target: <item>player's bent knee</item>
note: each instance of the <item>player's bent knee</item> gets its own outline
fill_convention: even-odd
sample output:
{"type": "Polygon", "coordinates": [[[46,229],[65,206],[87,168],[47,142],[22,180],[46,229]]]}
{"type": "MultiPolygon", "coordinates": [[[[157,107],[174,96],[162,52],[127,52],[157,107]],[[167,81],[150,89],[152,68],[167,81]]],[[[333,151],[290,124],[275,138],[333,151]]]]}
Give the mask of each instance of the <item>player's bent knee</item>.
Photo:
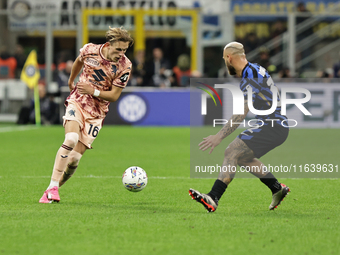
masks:
{"type": "Polygon", "coordinates": [[[224,156],[227,157],[228,157],[232,154],[232,150],[229,145],[225,150],[224,152],[224,156]]]}
{"type": "Polygon", "coordinates": [[[69,164],[74,165],[78,165],[79,162],[82,156],[82,154],[80,154],[80,153],[73,150],[70,154],[69,157],[69,164]]]}
{"type": "Polygon", "coordinates": [[[65,135],[65,139],[64,144],[66,144],[66,145],[71,147],[74,148],[78,142],[79,138],[79,137],[78,133],[72,132],[70,132],[65,135]]]}
{"type": "Polygon", "coordinates": [[[251,160],[247,159],[245,159],[241,158],[243,159],[238,159],[237,163],[239,167],[240,166],[245,166],[249,165],[250,162],[251,164],[251,160]]]}
{"type": "Polygon", "coordinates": [[[235,152],[236,146],[235,147],[234,143],[230,143],[232,144],[229,144],[227,148],[225,149],[224,154],[225,157],[231,157],[236,156],[235,152]]]}

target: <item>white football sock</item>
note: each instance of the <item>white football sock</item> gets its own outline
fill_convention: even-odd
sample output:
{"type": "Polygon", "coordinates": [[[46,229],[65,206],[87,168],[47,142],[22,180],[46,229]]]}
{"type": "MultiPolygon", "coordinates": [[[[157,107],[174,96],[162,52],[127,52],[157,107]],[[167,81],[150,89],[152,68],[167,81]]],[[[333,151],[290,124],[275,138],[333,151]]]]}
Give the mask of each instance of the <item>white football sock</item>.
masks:
{"type": "Polygon", "coordinates": [[[59,187],[59,180],[67,166],[68,158],[69,155],[78,142],[79,136],[76,132],[70,132],[65,135],[65,139],[63,144],[62,145],[59,149],[56,156],[52,174],[51,181],[49,188],[56,186],[59,187]]]}
{"type": "Polygon", "coordinates": [[[51,180],[51,181],[47,189],[50,189],[56,186],[59,187],[59,182],[57,181],[51,180]]]}

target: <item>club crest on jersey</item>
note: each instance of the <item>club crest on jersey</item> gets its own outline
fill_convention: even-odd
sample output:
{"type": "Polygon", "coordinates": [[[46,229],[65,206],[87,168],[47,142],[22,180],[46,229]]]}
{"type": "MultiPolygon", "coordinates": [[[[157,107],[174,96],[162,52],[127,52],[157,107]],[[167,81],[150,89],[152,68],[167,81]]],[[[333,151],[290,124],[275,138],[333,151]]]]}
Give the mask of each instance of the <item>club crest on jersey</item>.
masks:
{"type": "Polygon", "coordinates": [[[92,58],[88,58],[90,57],[86,58],[85,63],[91,66],[96,67],[100,66],[100,64],[96,59],[92,58]]]}
{"type": "Polygon", "coordinates": [[[130,73],[127,73],[123,74],[120,78],[121,82],[124,83],[128,80],[129,74],[130,73]]]}
{"type": "Polygon", "coordinates": [[[74,116],[75,118],[75,110],[69,110],[69,112],[68,112],[70,116],[74,116]]]}

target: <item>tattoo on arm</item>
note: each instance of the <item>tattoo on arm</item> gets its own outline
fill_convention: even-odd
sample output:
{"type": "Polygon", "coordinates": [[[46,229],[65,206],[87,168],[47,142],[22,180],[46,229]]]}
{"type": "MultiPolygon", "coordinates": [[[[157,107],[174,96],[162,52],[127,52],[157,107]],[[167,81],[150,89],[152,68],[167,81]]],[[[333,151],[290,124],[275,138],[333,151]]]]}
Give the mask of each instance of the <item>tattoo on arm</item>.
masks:
{"type": "Polygon", "coordinates": [[[248,102],[249,101],[245,100],[244,105],[244,114],[242,115],[234,115],[229,119],[227,124],[218,132],[218,135],[223,139],[235,131],[240,124],[234,124],[235,122],[238,123],[242,122],[245,118],[249,110],[248,106],[248,102]]]}

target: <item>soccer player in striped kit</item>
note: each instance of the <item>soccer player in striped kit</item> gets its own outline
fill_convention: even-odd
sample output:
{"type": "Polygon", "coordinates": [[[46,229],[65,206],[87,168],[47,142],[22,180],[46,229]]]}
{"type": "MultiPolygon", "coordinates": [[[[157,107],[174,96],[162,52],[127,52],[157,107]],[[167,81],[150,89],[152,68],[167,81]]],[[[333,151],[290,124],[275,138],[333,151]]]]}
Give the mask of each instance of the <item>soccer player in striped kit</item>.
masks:
{"type": "Polygon", "coordinates": [[[66,107],[66,111],[63,120],[63,125],[65,129],[65,139],[56,156],[50,184],[39,201],[41,203],[60,202],[59,189],[74,173],[82,156],[87,149],[92,149],[91,145],[97,136],[102,126],[103,121],[108,111],[108,107],[110,103],[116,101],[120,96],[123,89],[125,88],[130,77],[132,67],[131,61],[124,55],[128,48],[133,44],[133,40],[128,32],[122,28],[110,28],[106,33],[107,43],[97,45],[91,43],[84,45],[73,65],[68,84],[71,92],[65,103],[66,107]],[[82,69],[82,72],[76,85],[73,82],[82,69]]]}
{"type": "MultiPolygon", "coordinates": [[[[288,136],[289,130],[288,126],[281,123],[287,119],[286,116],[281,115],[281,107],[278,105],[274,112],[269,115],[257,115],[256,117],[260,123],[258,128],[250,128],[244,131],[226,148],[224,157],[223,166],[227,169],[236,169],[237,165],[255,169],[261,169],[261,171],[250,170],[250,172],[260,179],[272,192],[272,201],[269,207],[270,210],[274,210],[281,202],[290,190],[286,185],[279,183],[272,173],[268,172],[266,168],[259,159],[268,152],[283,143],[288,136]],[[275,119],[275,121],[267,121],[270,119],[275,119]]],[[[247,61],[243,45],[237,42],[231,42],[224,47],[223,57],[230,75],[237,75],[242,78],[240,87],[246,97],[247,94],[247,88],[251,87],[253,92],[252,97],[253,107],[258,110],[266,110],[271,108],[273,96],[278,97],[272,93],[271,86],[275,86],[272,79],[265,68],[253,63],[247,61]]],[[[200,203],[210,212],[214,212],[218,205],[219,200],[234,177],[236,173],[235,171],[221,171],[211,190],[207,195],[190,188],[189,193],[193,199],[200,203]]],[[[205,151],[210,148],[210,154],[215,147],[220,144],[222,140],[232,133],[240,124],[235,124],[231,125],[228,123],[239,123],[243,121],[249,111],[247,97],[244,103],[244,115],[233,115],[226,125],[215,135],[204,138],[199,145],[201,150],[205,151]]]]}

